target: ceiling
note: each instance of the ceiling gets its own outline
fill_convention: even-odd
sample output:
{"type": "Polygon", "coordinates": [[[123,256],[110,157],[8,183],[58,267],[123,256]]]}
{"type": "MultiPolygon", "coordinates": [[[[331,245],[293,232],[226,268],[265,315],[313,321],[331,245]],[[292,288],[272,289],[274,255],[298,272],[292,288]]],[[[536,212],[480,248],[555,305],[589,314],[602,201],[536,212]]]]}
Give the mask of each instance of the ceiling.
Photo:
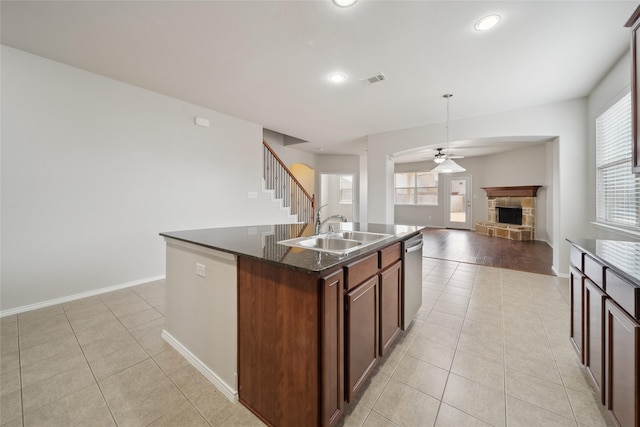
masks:
{"type": "MultiPolygon", "coordinates": [[[[637,6],[637,1],[388,1],[360,0],[351,8],[338,8],[329,0],[265,1],[1,1],[1,43],[13,47],[260,124],[266,128],[309,142],[294,145],[298,148],[316,153],[357,154],[367,149],[362,137],[375,133],[444,122],[446,114],[443,93],[454,93],[451,103],[451,120],[529,107],[586,96],[629,47],[629,29],[622,27],[637,6]],[[497,12],[503,19],[496,28],[482,34],[472,27],[479,18],[497,12]],[[365,86],[358,80],[384,72],[387,80],[365,86]],[[333,85],[327,77],[333,70],[347,74],[347,81],[333,85]]],[[[477,149],[455,154],[480,155],[482,145],[496,145],[494,141],[468,141],[464,147],[477,149]]],[[[404,153],[403,161],[418,160],[417,153],[404,153]]],[[[504,149],[509,141],[499,141],[504,149]]]]}

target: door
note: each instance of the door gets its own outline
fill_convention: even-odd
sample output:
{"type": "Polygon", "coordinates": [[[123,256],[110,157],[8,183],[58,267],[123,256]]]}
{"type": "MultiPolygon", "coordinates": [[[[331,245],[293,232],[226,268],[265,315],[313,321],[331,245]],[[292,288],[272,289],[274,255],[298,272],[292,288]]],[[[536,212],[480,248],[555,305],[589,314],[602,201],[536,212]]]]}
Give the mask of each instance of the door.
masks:
{"type": "Polygon", "coordinates": [[[401,272],[402,262],[398,261],[380,274],[380,327],[380,356],[384,356],[400,331],[401,325],[401,313],[402,277],[401,272]]]}
{"type": "Polygon", "coordinates": [[[323,426],[335,425],[343,411],[344,403],[344,319],[343,315],[344,301],[343,289],[344,285],[344,278],[342,269],[321,280],[322,288],[322,351],[321,365],[322,379],[322,407],[321,422],[323,426]]]}
{"type": "Polygon", "coordinates": [[[371,373],[378,359],[378,337],[379,305],[378,276],[376,275],[351,291],[346,296],[345,318],[346,324],[346,376],[347,380],[346,397],[347,401],[351,402],[362,387],[366,384],[366,380],[371,373]]]}
{"type": "Polygon", "coordinates": [[[472,210],[471,199],[472,193],[471,176],[447,176],[445,180],[445,228],[465,229],[470,231],[472,222],[472,210]]]}
{"type": "Polygon", "coordinates": [[[606,298],[606,294],[595,284],[589,278],[584,278],[584,328],[584,363],[593,381],[596,391],[600,396],[601,402],[605,404],[603,383],[604,363],[603,351],[604,347],[604,331],[603,312],[606,298]]]}
{"type": "Polygon", "coordinates": [[[605,302],[605,376],[606,388],[605,395],[607,408],[621,427],[636,427],[640,425],[640,416],[637,409],[640,404],[640,394],[638,390],[638,376],[640,372],[639,350],[640,338],[640,325],[629,315],[609,298],[605,302]]]}
{"type": "Polygon", "coordinates": [[[584,362],[583,345],[583,329],[584,325],[583,318],[583,314],[584,276],[572,266],[570,266],[570,305],[571,309],[570,326],[570,340],[577,352],[581,362],[584,362]]]}
{"type": "Polygon", "coordinates": [[[319,199],[316,203],[316,207],[326,205],[322,212],[323,219],[324,218],[334,215],[341,215],[345,217],[350,221],[354,221],[355,213],[354,186],[355,182],[354,175],[350,174],[320,174],[320,186],[319,199]]]}

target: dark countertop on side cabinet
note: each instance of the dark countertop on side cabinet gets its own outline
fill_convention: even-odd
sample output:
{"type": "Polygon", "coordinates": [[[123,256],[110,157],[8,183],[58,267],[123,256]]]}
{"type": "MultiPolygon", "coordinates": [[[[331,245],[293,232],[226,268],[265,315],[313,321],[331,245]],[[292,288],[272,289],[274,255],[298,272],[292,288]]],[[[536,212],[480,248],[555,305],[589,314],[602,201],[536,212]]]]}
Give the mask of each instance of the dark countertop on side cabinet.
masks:
{"type": "Polygon", "coordinates": [[[640,287],[640,242],[611,240],[587,239],[567,239],[567,241],[591,256],[602,264],[605,265],[620,277],[625,279],[631,284],[636,287],[640,287]]]}
{"type": "Polygon", "coordinates": [[[345,263],[395,242],[404,240],[420,232],[425,227],[404,225],[365,223],[336,223],[336,231],[343,230],[363,231],[367,232],[391,234],[393,236],[349,253],[341,257],[333,254],[317,252],[313,250],[287,247],[276,242],[303,236],[314,235],[314,224],[284,224],[230,227],[164,232],[160,233],[161,236],[208,248],[243,256],[251,257],[293,269],[305,271],[309,273],[319,273],[345,263]]]}

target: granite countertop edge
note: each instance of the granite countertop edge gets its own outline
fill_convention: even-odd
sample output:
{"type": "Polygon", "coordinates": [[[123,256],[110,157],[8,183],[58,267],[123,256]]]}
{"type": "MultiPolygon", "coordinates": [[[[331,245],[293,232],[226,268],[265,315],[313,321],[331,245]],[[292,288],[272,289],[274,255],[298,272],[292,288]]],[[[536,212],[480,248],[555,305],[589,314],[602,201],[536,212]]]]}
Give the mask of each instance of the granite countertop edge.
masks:
{"type": "Polygon", "coordinates": [[[300,228],[310,227],[309,233],[314,224],[279,224],[248,226],[223,227],[165,232],[158,233],[163,237],[210,249],[250,258],[310,274],[324,273],[362,257],[391,244],[408,239],[419,233],[426,227],[422,226],[412,226],[397,224],[374,224],[346,223],[351,230],[390,234],[390,237],[340,257],[336,255],[323,253],[308,249],[291,249],[278,244],[277,241],[298,237],[296,235],[280,237],[266,241],[264,235],[272,235],[271,230],[285,230],[292,226],[300,228]],[[270,252],[264,248],[269,245],[270,252]],[[286,255],[280,256],[280,252],[286,255]]]}
{"type": "Polygon", "coordinates": [[[636,246],[640,251],[640,242],[631,241],[615,240],[576,238],[567,238],[566,240],[571,244],[588,254],[598,262],[614,272],[615,274],[624,279],[631,285],[640,289],[640,259],[633,259],[632,262],[623,262],[618,259],[612,259],[611,257],[598,254],[596,248],[598,243],[616,245],[631,245],[636,246]]]}

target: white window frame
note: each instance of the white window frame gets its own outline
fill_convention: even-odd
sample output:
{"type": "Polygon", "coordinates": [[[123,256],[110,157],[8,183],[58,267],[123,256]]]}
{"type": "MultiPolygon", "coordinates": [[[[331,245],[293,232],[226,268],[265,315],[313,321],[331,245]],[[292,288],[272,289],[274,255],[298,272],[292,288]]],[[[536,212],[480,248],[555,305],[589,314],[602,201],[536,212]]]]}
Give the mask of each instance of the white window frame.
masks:
{"type": "Polygon", "coordinates": [[[353,203],[353,175],[340,175],[339,178],[339,193],[340,197],[339,204],[348,205],[354,204],[353,203]],[[343,187],[343,180],[348,180],[346,179],[347,177],[351,179],[350,183],[350,187],[348,189],[343,187]],[[348,200],[343,197],[343,192],[348,190],[349,192],[350,190],[351,198],[348,200]]]}
{"type": "Polygon", "coordinates": [[[428,171],[421,170],[417,171],[394,172],[394,205],[403,206],[438,206],[439,190],[439,180],[438,174],[428,171]],[[435,203],[418,203],[419,189],[435,189],[435,203]],[[413,203],[397,203],[397,199],[396,194],[398,189],[404,189],[413,190],[413,203]],[[397,185],[397,175],[405,175],[407,174],[412,174],[416,175],[413,181],[415,185],[408,187],[403,186],[401,187],[397,185]],[[433,175],[435,184],[434,186],[419,186],[418,183],[417,174],[424,174],[424,173],[433,175]]]}
{"type": "Polygon", "coordinates": [[[632,169],[633,159],[631,121],[631,96],[627,91],[610,103],[596,119],[596,220],[595,224],[616,231],[637,235],[640,231],[640,175],[634,175],[632,169]]]}

